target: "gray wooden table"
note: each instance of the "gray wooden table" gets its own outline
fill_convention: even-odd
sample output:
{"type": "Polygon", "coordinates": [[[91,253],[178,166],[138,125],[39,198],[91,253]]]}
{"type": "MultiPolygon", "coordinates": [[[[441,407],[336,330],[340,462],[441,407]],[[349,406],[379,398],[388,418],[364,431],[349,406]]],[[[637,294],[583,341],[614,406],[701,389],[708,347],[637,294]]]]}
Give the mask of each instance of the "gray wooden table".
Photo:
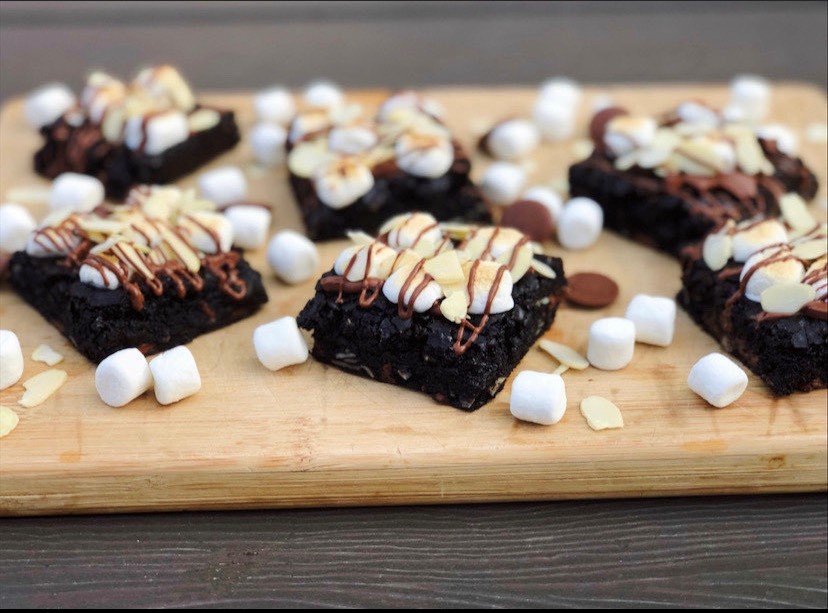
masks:
{"type": "MultiPolygon", "coordinates": [[[[0,607],[167,606],[314,606],[533,607],[550,606],[825,607],[828,603],[828,505],[825,494],[448,506],[7,519],[0,521],[0,607]]],[[[560,2],[552,4],[514,3],[256,3],[252,2],[56,3],[0,2],[0,101],[54,78],[77,85],[87,69],[96,65],[127,76],[138,66],[160,60],[178,64],[199,88],[249,89],[272,83],[300,86],[313,77],[328,76],[347,86],[534,83],[550,75],[565,74],[587,82],[728,80],[737,71],[828,85],[825,2],[741,3],[560,2]]]]}

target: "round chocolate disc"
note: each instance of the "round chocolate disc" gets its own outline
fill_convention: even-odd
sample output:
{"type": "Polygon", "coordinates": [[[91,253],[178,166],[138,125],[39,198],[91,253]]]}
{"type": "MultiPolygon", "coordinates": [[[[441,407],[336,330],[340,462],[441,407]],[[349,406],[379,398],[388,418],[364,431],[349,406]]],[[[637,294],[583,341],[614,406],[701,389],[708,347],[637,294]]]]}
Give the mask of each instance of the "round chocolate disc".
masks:
{"type": "Polygon", "coordinates": [[[611,304],[618,298],[619,288],[615,281],[603,274],[591,272],[582,272],[567,277],[565,296],[568,301],[578,306],[589,308],[601,308],[611,304]]]}
{"type": "Polygon", "coordinates": [[[602,150],[604,146],[603,140],[607,124],[616,117],[629,114],[626,110],[620,107],[610,107],[602,110],[595,114],[592,119],[589,126],[589,133],[595,147],[602,150]]]}
{"type": "Polygon", "coordinates": [[[555,229],[554,222],[549,209],[539,202],[532,200],[520,200],[505,208],[500,221],[501,226],[514,228],[522,232],[535,241],[541,242],[552,237],[555,229]]]}

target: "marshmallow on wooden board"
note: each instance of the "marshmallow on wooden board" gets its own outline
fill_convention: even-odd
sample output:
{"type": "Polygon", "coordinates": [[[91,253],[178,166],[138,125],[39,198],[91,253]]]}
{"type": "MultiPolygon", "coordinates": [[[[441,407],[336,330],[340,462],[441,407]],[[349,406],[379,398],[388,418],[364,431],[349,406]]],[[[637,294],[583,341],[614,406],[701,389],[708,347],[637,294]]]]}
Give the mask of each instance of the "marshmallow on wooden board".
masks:
{"type": "Polygon", "coordinates": [[[9,330],[0,330],[0,390],[15,384],[21,378],[24,368],[24,358],[17,334],[9,330]]]}
{"type": "Polygon", "coordinates": [[[564,381],[560,375],[556,374],[525,370],[518,373],[512,385],[510,399],[510,412],[515,418],[543,425],[555,424],[561,420],[566,410],[567,401],[564,381]]]}
{"type": "Polygon", "coordinates": [[[618,370],[627,366],[633,358],[636,335],[636,328],[633,322],[624,318],[610,317],[596,320],[590,327],[587,354],[587,358],[591,365],[603,370],[618,370]]]}
{"type": "Polygon", "coordinates": [[[287,88],[279,86],[273,86],[255,93],[253,101],[255,110],[260,121],[283,125],[288,124],[295,114],[295,105],[293,97],[287,88]]]}
{"type": "Polygon", "coordinates": [[[485,141],[486,150],[495,158],[508,161],[520,160],[533,151],[538,145],[540,137],[537,127],[530,121],[523,119],[509,119],[496,124],[487,135],[485,141]]]}
{"type": "Polygon", "coordinates": [[[520,166],[507,162],[495,162],[486,169],[480,183],[481,189],[486,197],[493,203],[497,205],[508,205],[516,200],[526,181],[526,172],[520,166]]]}
{"type": "Polygon", "coordinates": [[[200,375],[194,357],[188,348],[182,345],[161,353],[149,361],[149,368],[153,378],[156,398],[160,404],[167,405],[181,400],[194,394],[200,390],[202,385],[200,375]]]}
{"type": "Polygon", "coordinates": [[[241,202],[247,197],[247,182],[243,173],[237,166],[224,166],[201,174],[198,180],[198,186],[201,193],[205,198],[220,206],[241,202]]]}
{"type": "Polygon", "coordinates": [[[0,251],[12,253],[25,248],[28,237],[36,228],[37,224],[32,216],[26,208],[20,205],[12,203],[5,203],[0,206],[0,251]]]}
{"type": "Polygon", "coordinates": [[[271,212],[265,207],[254,205],[239,204],[231,206],[225,209],[224,214],[232,225],[233,245],[243,249],[254,249],[263,245],[266,241],[271,221],[271,212]]]}
{"type": "Polygon", "coordinates": [[[574,133],[576,125],[575,116],[575,108],[555,99],[540,97],[535,104],[533,111],[533,119],[544,139],[553,142],[561,141],[571,137],[574,133]]]}
{"type": "Polygon", "coordinates": [[[146,357],[136,348],[128,348],[116,352],[104,359],[97,367],[95,373],[95,386],[98,393],[103,402],[112,407],[120,407],[127,404],[148,390],[153,384],[153,375],[147,363],[146,357]]]}
{"type": "Polygon", "coordinates": [[[97,178],[77,173],[68,172],[60,175],[53,181],[49,199],[51,210],[69,209],[73,211],[83,213],[91,211],[104,202],[105,190],[103,184],[97,178]]]}
{"type": "Polygon", "coordinates": [[[254,349],[259,360],[266,368],[274,371],[288,366],[302,363],[307,360],[309,353],[307,345],[299,329],[295,317],[287,316],[257,327],[254,331],[253,338],[254,349]]]}
{"type": "Polygon", "coordinates": [[[51,83],[39,87],[31,92],[27,97],[24,104],[24,110],[25,118],[31,126],[37,129],[53,123],[67,111],[74,107],[77,101],[74,94],[69,87],[61,83],[51,83]]]}
{"type": "Polygon", "coordinates": [[[139,150],[148,155],[157,155],[188,139],[190,134],[190,128],[187,116],[184,112],[172,110],[147,117],[140,115],[131,117],[127,120],[124,131],[124,142],[129,149],[139,150]]]}
{"type": "Polygon", "coordinates": [[[307,105],[314,108],[333,109],[341,106],[344,101],[344,94],[337,84],[327,80],[318,80],[310,83],[305,89],[303,93],[304,100],[307,105]]]}
{"type": "Polygon", "coordinates": [[[555,191],[550,188],[539,186],[528,188],[520,197],[520,199],[538,202],[544,206],[549,212],[554,222],[556,222],[561,212],[563,205],[561,198],[555,191]]]}
{"type": "Polygon", "coordinates": [[[718,408],[723,408],[738,399],[744,392],[748,383],[748,378],[745,372],[733,361],[721,353],[713,352],[703,357],[694,364],[688,376],[687,383],[691,390],[697,394],[710,404],[718,408]]]}
{"type": "Polygon", "coordinates": [[[564,206],[557,219],[557,234],[558,240],[563,247],[575,250],[584,249],[593,245],[601,234],[604,220],[603,211],[599,204],[590,198],[582,197],[577,197],[568,201],[564,206]]]}
{"type": "Polygon", "coordinates": [[[285,144],[287,137],[287,133],[285,129],[279,125],[265,122],[260,122],[252,128],[249,136],[250,144],[256,162],[262,166],[268,167],[272,167],[277,165],[284,161],[286,155],[285,148],[285,144]]]}
{"type": "Polygon", "coordinates": [[[307,237],[292,230],[282,230],[272,237],[267,248],[267,260],[270,266],[277,276],[286,283],[293,284],[304,282],[314,276],[319,264],[319,255],[316,246],[307,237]]]}
{"type": "Polygon", "coordinates": [[[553,77],[543,82],[540,87],[539,92],[539,98],[548,100],[552,100],[569,107],[575,108],[581,99],[582,93],[581,87],[575,80],[565,77],[553,77]]]}
{"type": "Polygon", "coordinates": [[[737,75],[730,83],[730,104],[741,111],[745,120],[749,123],[755,123],[761,121],[767,116],[770,105],[771,87],[767,80],[761,77],[753,75],[737,75]]]}
{"type": "Polygon", "coordinates": [[[626,309],[625,318],[633,322],[635,326],[635,341],[665,347],[672,343],[675,328],[676,308],[675,301],[671,298],[638,294],[632,298],[626,309]]]}

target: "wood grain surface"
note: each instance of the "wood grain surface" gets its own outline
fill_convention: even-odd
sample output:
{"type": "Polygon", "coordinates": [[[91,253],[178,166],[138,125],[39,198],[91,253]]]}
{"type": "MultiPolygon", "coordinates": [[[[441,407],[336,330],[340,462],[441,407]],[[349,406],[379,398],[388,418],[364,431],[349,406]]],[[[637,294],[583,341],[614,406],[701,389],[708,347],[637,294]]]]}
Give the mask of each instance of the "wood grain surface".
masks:
{"type": "MultiPolygon", "coordinates": [[[[3,326],[17,331],[26,354],[45,341],[68,356],[62,365],[71,380],[41,407],[21,409],[18,429],[0,442],[0,512],[12,514],[414,503],[817,490],[826,488],[826,390],[775,400],[753,375],[747,393],[727,410],[713,410],[687,388],[685,380],[691,364],[718,346],[680,311],[674,345],[666,349],[638,345],[633,365],[613,374],[593,369],[565,374],[571,409],[563,421],[551,429],[514,421],[507,410],[510,381],[495,400],[472,415],[437,404],[426,396],[350,375],[312,361],[272,374],[255,361],[250,339],[255,326],[287,314],[295,315],[313,292],[314,280],[290,288],[268,277],[269,304],[259,315],[191,343],[205,385],[198,395],[170,407],[160,407],[150,393],[119,411],[104,406],[93,386],[94,367],[6,287],[0,291],[3,326]],[[623,430],[592,432],[576,409],[581,398],[596,393],[609,397],[622,409],[626,425],[623,430]]],[[[619,281],[622,295],[614,305],[596,312],[562,308],[548,337],[584,351],[588,324],[599,316],[622,315],[630,296],[640,292],[673,296],[680,285],[675,261],[606,232],[595,248],[569,253],[550,243],[546,251],[563,256],[567,272],[602,269],[619,281]]],[[[434,90],[433,95],[447,108],[447,120],[466,144],[497,118],[528,112],[534,92],[511,88],[434,90]]],[[[29,153],[38,139],[22,122],[19,101],[7,106],[0,119],[4,163],[0,168],[0,190],[45,183],[31,174],[29,153]]],[[[300,227],[283,172],[264,173],[252,167],[244,144],[211,165],[236,163],[248,170],[252,198],[275,203],[274,227],[300,227]]],[[[720,105],[726,92],[718,87],[616,87],[608,92],[620,103],[640,112],[657,112],[693,95],[720,105]]],[[[801,134],[809,122],[825,122],[825,96],[809,87],[781,84],[775,88],[774,113],[801,134]]],[[[560,180],[576,153],[572,142],[542,148],[529,167],[534,183],[560,180]]],[[[238,94],[207,98],[218,105],[237,109],[244,132],[252,121],[249,96],[238,94]]],[[[825,147],[804,141],[803,155],[825,183],[825,147]]],[[[45,368],[28,360],[22,381],[0,393],[3,402],[14,406],[26,378],[45,368]]],[[[517,369],[552,370],[556,364],[533,348],[517,369]]],[[[320,245],[323,272],[346,243],[341,241],[320,245]]],[[[381,92],[361,92],[352,98],[369,108],[380,99],[381,92]]],[[[252,264],[266,271],[263,249],[249,253],[252,264]]],[[[476,156],[475,175],[479,176],[485,161],[476,156]]]]}

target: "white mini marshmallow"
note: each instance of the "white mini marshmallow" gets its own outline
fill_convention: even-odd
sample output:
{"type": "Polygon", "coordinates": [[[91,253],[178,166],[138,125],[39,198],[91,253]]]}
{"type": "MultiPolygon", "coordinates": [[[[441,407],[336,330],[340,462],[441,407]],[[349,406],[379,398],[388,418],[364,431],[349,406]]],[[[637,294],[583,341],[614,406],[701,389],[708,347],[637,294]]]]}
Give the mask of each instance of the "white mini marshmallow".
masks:
{"type": "Polygon", "coordinates": [[[5,389],[16,383],[22,375],[24,368],[24,358],[17,334],[9,330],[0,330],[0,390],[5,389]]]}
{"type": "Polygon", "coordinates": [[[250,136],[250,145],[253,152],[254,158],[258,164],[267,167],[273,167],[283,162],[286,156],[285,145],[287,137],[287,133],[285,129],[278,125],[263,122],[256,125],[251,129],[250,136]]]}
{"type": "Polygon", "coordinates": [[[343,105],[344,99],[344,95],[340,87],[331,81],[323,80],[319,80],[310,83],[304,91],[303,96],[305,103],[311,107],[315,108],[334,109],[343,105]]]}
{"type": "Polygon", "coordinates": [[[153,384],[153,376],[145,356],[136,348],[128,348],[116,352],[104,359],[97,367],[95,373],[95,385],[98,393],[103,402],[112,407],[120,407],[127,404],[151,388],[153,384]]]}
{"type": "Polygon", "coordinates": [[[124,142],[131,150],[138,150],[143,146],[143,152],[148,155],[158,155],[174,146],[187,140],[190,134],[190,129],[187,115],[181,111],[171,110],[146,119],[142,116],[131,117],[126,121],[124,142]]]}
{"type": "Polygon", "coordinates": [[[402,109],[408,109],[417,110],[439,119],[444,115],[444,110],[441,105],[434,100],[423,96],[412,90],[404,90],[393,94],[389,97],[381,104],[377,114],[378,120],[383,122],[388,120],[389,116],[395,111],[402,109]]]}
{"type": "Polygon", "coordinates": [[[288,89],[280,86],[273,86],[257,93],[254,97],[254,107],[258,118],[262,121],[277,124],[286,125],[292,118],[295,114],[295,105],[293,97],[288,89]]]}
{"type": "Polygon", "coordinates": [[[226,217],[231,223],[233,231],[233,245],[243,249],[254,249],[263,245],[266,241],[271,221],[271,212],[266,208],[254,205],[234,205],[226,209],[224,213],[226,217]]]}
{"type": "MultiPolygon", "coordinates": [[[[762,264],[754,271],[747,282],[744,292],[745,297],[755,302],[761,302],[761,294],[771,286],[782,283],[800,283],[805,273],[805,268],[798,259],[788,258],[768,264],[762,264]]],[[[744,279],[748,272],[762,262],[772,260],[779,251],[781,247],[770,247],[757,252],[747,259],[740,275],[740,282],[744,279]]]]}
{"type": "Polygon", "coordinates": [[[397,165],[405,172],[418,176],[430,178],[437,178],[446,174],[454,161],[454,147],[449,139],[438,135],[428,134],[408,133],[402,135],[395,144],[395,153],[397,165]]]}
{"type": "Polygon", "coordinates": [[[526,172],[522,167],[508,162],[495,162],[487,168],[481,180],[480,186],[485,196],[493,203],[497,205],[507,205],[513,203],[517,198],[526,182],[526,172]]]}
{"type": "Polygon", "coordinates": [[[83,283],[102,289],[115,290],[120,286],[120,282],[114,272],[104,267],[99,271],[96,267],[86,264],[82,264],[79,270],[79,280],[83,283]]]}
{"type": "Polygon", "coordinates": [[[508,161],[520,160],[533,151],[538,145],[540,138],[538,130],[532,122],[524,119],[511,119],[499,123],[490,131],[486,138],[486,147],[493,157],[508,161]]]}
{"type": "Polygon", "coordinates": [[[49,202],[52,210],[70,209],[77,212],[90,212],[104,201],[105,192],[103,184],[97,178],[77,173],[63,173],[53,181],[51,189],[49,202]]]}
{"type": "Polygon", "coordinates": [[[664,347],[669,346],[672,342],[675,328],[676,308],[675,301],[671,298],[638,294],[632,298],[626,310],[625,318],[633,322],[635,329],[636,341],[664,347]]]}
{"type": "Polygon", "coordinates": [[[234,241],[234,231],[232,222],[223,214],[212,211],[195,211],[179,216],[178,221],[179,228],[186,232],[189,242],[197,249],[207,254],[212,254],[229,251],[234,241]]]}
{"type": "Polygon", "coordinates": [[[25,248],[29,234],[36,229],[36,223],[34,219],[27,209],[20,205],[12,203],[5,203],[0,206],[0,250],[11,253],[25,248]]]}
{"type": "Polygon", "coordinates": [[[270,266],[277,276],[285,282],[291,284],[301,283],[309,279],[314,275],[319,264],[319,255],[316,246],[308,238],[292,230],[282,230],[272,237],[267,248],[267,260],[270,266]]]}
{"type": "Polygon", "coordinates": [[[653,118],[636,116],[622,115],[614,118],[608,122],[604,136],[604,142],[610,151],[617,157],[623,156],[635,150],[647,147],[652,143],[658,129],[658,124],[653,118]]]}
{"type": "Polygon", "coordinates": [[[557,374],[525,370],[518,373],[512,385],[510,399],[510,412],[517,419],[543,425],[551,425],[560,421],[565,414],[567,402],[564,380],[557,374]]]}
{"type": "Polygon", "coordinates": [[[598,319],[590,326],[588,343],[587,358],[591,365],[603,370],[620,370],[629,364],[633,356],[636,337],[636,328],[634,323],[628,319],[616,317],[598,319]]]}
{"type": "Polygon", "coordinates": [[[602,208],[594,200],[584,197],[577,197],[568,201],[564,206],[557,220],[557,239],[564,248],[576,250],[588,248],[596,242],[602,231],[604,218],[602,208]]]}
{"type": "Polygon", "coordinates": [[[683,123],[712,129],[719,125],[720,118],[716,111],[704,104],[694,101],[686,101],[679,104],[676,110],[676,115],[683,123]]]}
{"type": "Polygon", "coordinates": [[[512,295],[513,281],[511,273],[507,270],[502,275],[498,286],[494,288],[494,282],[501,267],[497,262],[489,261],[480,261],[477,267],[473,287],[473,298],[468,307],[468,314],[482,314],[486,312],[493,314],[509,311],[514,307],[514,300],[512,295]],[[496,293],[490,298],[492,290],[496,293]],[[485,309],[489,305],[488,311],[485,309]]]}
{"type": "Polygon", "coordinates": [[[722,408],[737,400],[744,392],[748,383],[748,378],[745,372],[732,360],[720,353],[715,352],[709,354],[698,360],[692,368],[687,379],[687,383],[691,390],[715,407],[722,408]]]}
{"type": "Polygon", "coordinates": [[[539,98],[557,102],[574,109],[580,101],[582,93],[581,88],[576,81],[566,77],[556,77],[547,80],[541,85],[539,93],[539,98]]]}
{"type": "MultiPolygon", "coordinates": [[[[407,279],[412,272],[415,265],[411,264],[398,269],[383,283],[382,290],[384,296],[392,303],[400,303],[408,305],[418,285],[424,280],[425,276],[422,272],[415,276],[406,289],[406,293],[401,299],[400,295],[407,279]]],[[[413,310],[419,313],[427,311],[444,295],[440,287],[435,281],[430,281],[418,295],[412,306],[413,310]]]]}
{"type": "Polygon", "coordinates": [[[357,126],[351,126],[335,127],[329,133],[328,139],[329,149],[332,151],[348,155],[355,155],[366,151],[377,144],[378,140],[378,135],[374,130],[366,126],[357,126]]]}
{"type": "Polygon", "coordinates": [[[787,233],[784,226],[780,221],[770,219],[754,225],[750,222],[747,222],[753,226],[748,229],[742,230],[737,227],[737,231],[732,235],[732,256],[738,262],[746,262],[751,255],[768,246],[787,242],[787,233]]]}
{"type": "Polygon", "coordinates": [[[204,197],[219,206],[242,202],[247,196],[247,182],[243,173],[237,166],[225,166],[203,173],[198,180],[199,190],[204,197]]]}
{"type": "Polygon", "coordinates": [[[756,132],[757,136],[762,139],[775,141],[778,149],[782,152],[790,156],[795,156],[798,148],[798,139],[795,133],[787,127],[781,124],[768,124],[757,127],[756,132]]]}
{"type": "Polygon", "coordinates": [[[767,116],[770,105],[771,87],[768,81],[761,77],[753,75],[739,75],[732,80],[730,86],[730,103],[741,110],[746,121],[750,123],[755,123],[761,121],[767,116]]]}
{"type": "Polygon", "coordinates": [[[259,360],[266,368],[275,371],[288,366],[302,363],[306,361],[309,354],[307,345],[299,329],[295,317],[287,316],[257,327],[254,331],[253,338],[254,349],[259,360]]]}
{"type": "Polygon", "coordinates": [[[38,129],[44,126],[52,124],[61,116],[76,105],[76,97],[69,87],[61,83],[52,83],[40,87],[31,92],[25,100],[24,111],[26,119],[31,126],[38,129]]]}
{"type": "Polygon", "coordinates": [[[182,345],[161,353],[149,362],[149,366],[154,382],[156,399],[161,404],[165,405],[174,403],[192,395],[199,391],[202,385],[201,378],[194,357],[188,348],[182,345]]]}
{"type": "Polygon", "coordinates": [[[571,137],[575,133],[575,108],[554,99],[540,97],[535,104],[533,112],[533,118],[541,134],[545,140],[553,142],[561,141],[571,137]]]}
{"type": "Polygon", "coordinates": [[[538,202],[544,206],[549,212],[554,222],[559,218],[563,205],[561,198],[555,191],[550,188],[539,186],[527,189],[520,197],[520,199],[538,202]]]}
{"type": "Polygon", "coordinates": [[[313,180],[318,198],[326,205],[334,209],[340,209],[350,206],[367,193],[374,187],[374,178],[370,168],[366,165],[352,158],[340,158],[324,164],[315,171],[313,180]]]}

